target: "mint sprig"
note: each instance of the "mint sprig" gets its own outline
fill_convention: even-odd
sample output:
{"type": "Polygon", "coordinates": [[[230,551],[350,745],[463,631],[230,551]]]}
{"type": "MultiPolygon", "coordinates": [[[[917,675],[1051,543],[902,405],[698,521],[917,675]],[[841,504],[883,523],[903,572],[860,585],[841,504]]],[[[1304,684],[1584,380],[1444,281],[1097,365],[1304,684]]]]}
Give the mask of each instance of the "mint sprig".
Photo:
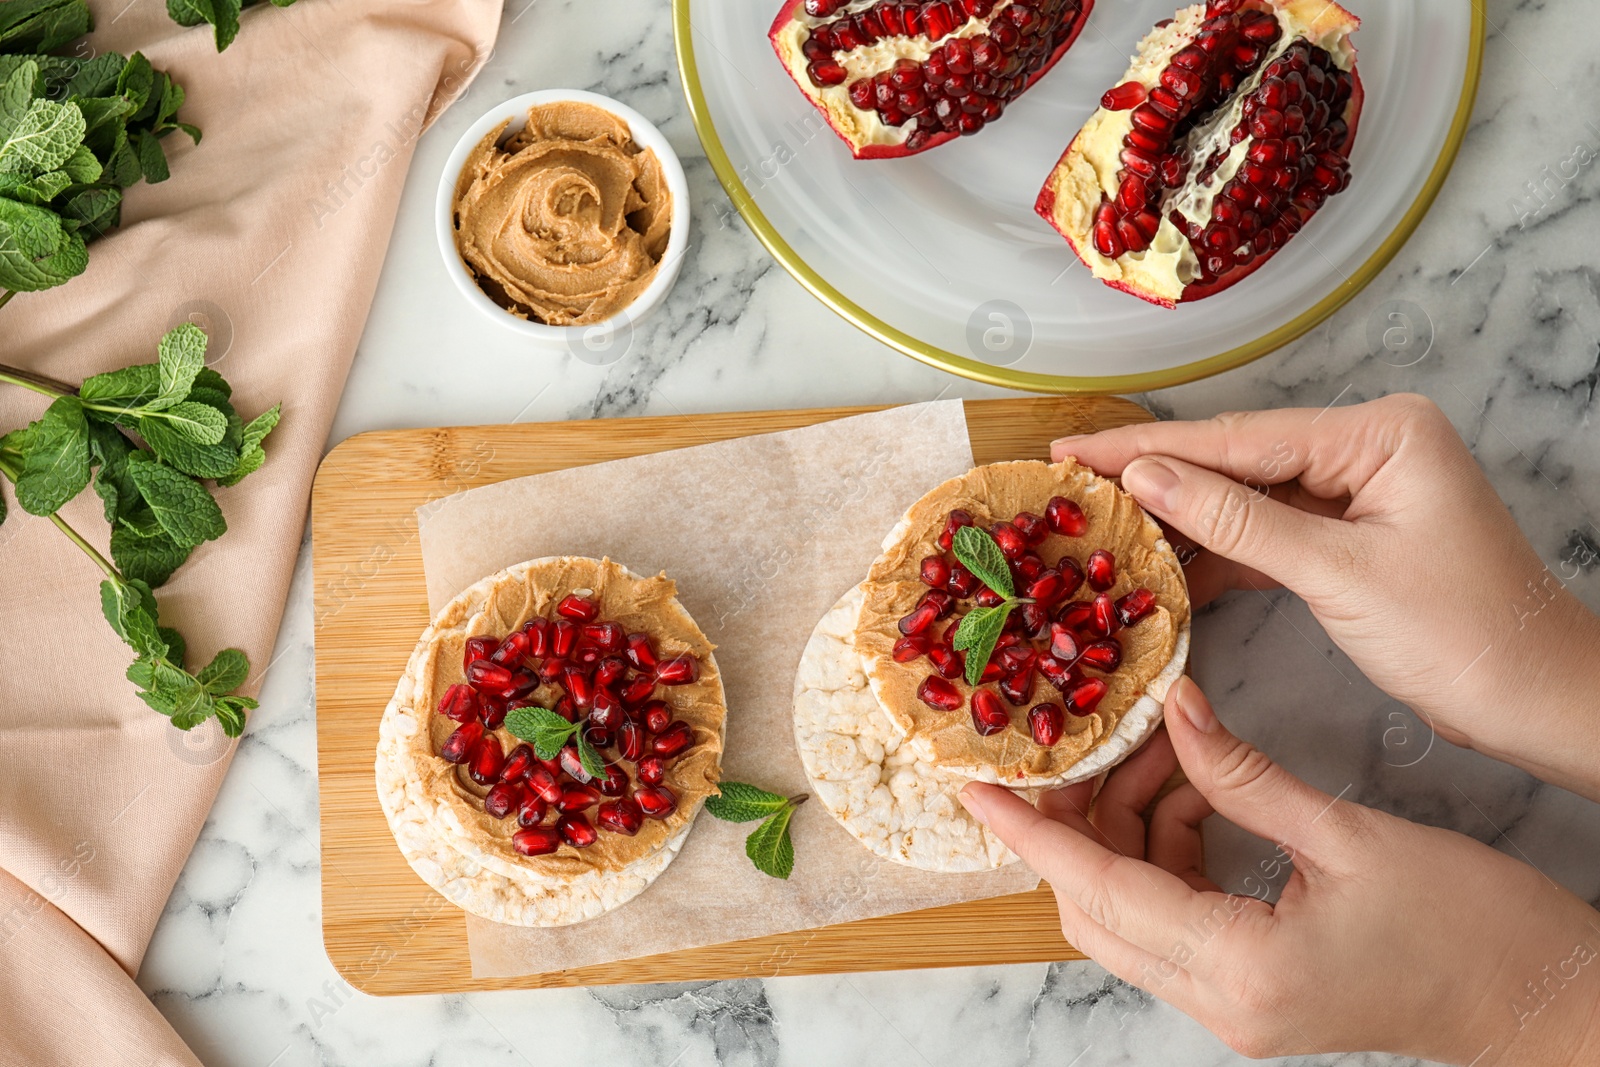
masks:
{"type": "Polygon", "coordinates": [[[605,776],[605,760],[583,734],[586,719],[570,722],[550,708],[526,707],[510,710],[504,722],[505,728],[516,737],[531,744],[537,757],[543,760],[555,759],[568,741],[574,741],[583,771],[593,779],[605,776]]]}
{"type": "Polygon", "coordinates": [[[956,530],[952,545],[956,558],[990,589],[1004,598],[1002,604],[992,607],[974,607],[961,618],[952,641],[952,648],[966,653],[965,680],[971,686],[979,685],[984,670],[1004,629],[1007,618],[1015,607],[1033,601],[1016,596],[1009,565],[997,542],[989,533],[974,526],[965,526],[956,530]]]}
{"type": "Polygon", "coordinates": [[[808,799],[809,794],[786,797],[741,782],[724,782],[719,785],[720,795],[706,798],[706,810],[717,819],[733,822],[746,822],[762,819],[761,824],[746,838],[746,852],[756,869],[772,877],[786,880],[793,871],[794,851],[789,828],[795,809],[808,799]]]}

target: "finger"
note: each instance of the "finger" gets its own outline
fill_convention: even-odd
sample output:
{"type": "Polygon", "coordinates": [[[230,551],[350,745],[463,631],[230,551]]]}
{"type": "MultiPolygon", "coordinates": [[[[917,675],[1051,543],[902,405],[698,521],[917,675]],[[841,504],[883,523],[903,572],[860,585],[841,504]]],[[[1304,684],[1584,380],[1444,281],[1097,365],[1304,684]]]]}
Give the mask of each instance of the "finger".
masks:
{"type": "Polygon", "coordinates": [[[1169,959],[1132,944],[1090,921],[1080,908],[1063,894],[1057,891],[1056,896],[1063,934],[1069,943],[1119,979],[1169,999],[1190,991],[1189,975],[1169,959]]]}
{"type": "Polygon", "coordinates": [[[1152,816],[1148,833],[1147,860],[1176,875],[1198,891],[1214,891],[1220,888],[1203,874],[1204,851],[1200,827],[1203,820],[1215,812],[1212,806],[1192,783],[1184,783],[1158,802],[1152,816]]]}
{"type": "Polygon", "coordinates": [[[1094,833],[1088,816],[1093,801],[1095,781],[1091,779],[1062,788],[1047,790],[1040,795],[1036,804],[1038,810],[1048,818],[1089,834],[1094,833]]]}
{"type": "Polygon", "coordinates": [[[1279,588],[1280,584],[1262,573],[1212,552],[1201,549],[1183,568],[1191,603],[1194,608],[1202,607],[1228,592],[1241,589],[1266,590],[1279,588]]]}
{"type": "Polygon", "coordinates": [[[1164,730],[1159,730],[1147,743],[1112,771],[1094,804],[1091,821],[1117,851],[1141,859],[1147,858],[1144,813],[1178,766],[1176,755],[1164,730]]]}
{"type": "Polygon", "coordinates": [[[1216,812],[1245,830],[1286,848],[1291,854],[1312,864],[1324,865],[1340,856],[1342,814],[1348,809],[1361,810],[1299,780],[1253,746],[1231,734],[1218,720],[1203,693],[1193,681],[1183,676],[1170,688],[1166,702],[1166,724],[1177,756],[1190,782],[1216,812]],[[1343,807],[1330,819],[1337,803],[1343,807]]]}
{"type": "Polygon", "coordinates": [[[1204,921],[1214,908],[1179,878],[1152,865],[1118,854],[1074,829],[1045,817],[1018,795],[997,786],[972,782],[963,789],[959,798],[972,815],[986,825],[1026,863],[1048,881],[1057,894],[1079,907],[1087,920],[1143,950],[1160,953],[1170,947],[1188,923],[1204,921]]]}
{"type": "Polygon", "coordinates": [[[1415,413],[1417,398],[1391,397],[1368,404],[1326,409],[1285,409],[1221,415],[1209,420],[1192,422],[1174,421],[1137,424],[1059,440],[1051,446],[1056,461],[1070,455],[1107,477],[1118,476],[1133,459],[1149,454],[1170,455],[1227,475],[1238,481],[1272,484],[1298,478],[1309,492],[1322,497],[1354,496],[1380,466],[1398,450],[1415,413]]]}
{"type": "Polygon", "coordinates": [[[1359,535],[1352,524],[1296,509],[1263,493],[1256,492],[1216,472],[1175,458],[1146,456],[1128,465],[1123,474],[1123,485],[1146,509],[1178,528],[1203,548],[1276,580],[1303,595],[1312,595],[1346,578],[1322,564],[1345,544],[1353,545],[1359,535]]]}

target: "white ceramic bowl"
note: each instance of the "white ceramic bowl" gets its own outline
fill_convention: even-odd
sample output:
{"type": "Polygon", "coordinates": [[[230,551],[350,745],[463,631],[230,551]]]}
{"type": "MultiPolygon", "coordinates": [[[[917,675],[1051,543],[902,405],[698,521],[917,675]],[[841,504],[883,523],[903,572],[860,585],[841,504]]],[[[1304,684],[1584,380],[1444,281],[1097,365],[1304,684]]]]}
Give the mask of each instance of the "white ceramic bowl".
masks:
{"type": "Polygon", "coordinates": [[[436,200],[436,234],[449,276],[468,303],[500,324],[541,345],[581,352],[589,336],[614,334],[625,325],[630,328],[661,304],[678,277],[687,247],[690,221],[690,197],[686,177],[678,156],[659,129],[633,109],[610,98],[585,91],[556,89],[531,92],[506,100],[485,113],[465,131],[448,158],[440,178],[436,200]],[[672,199],[672,216],[668,244],[654,279],[635,301],[614,316],[599,323],[567,327],[552,326],[518,318],[491,300],[477,285],[457,251],[452,215],[455,186],[469,152],[494,128],[509,119],[506,138],[523,128],[530,107],[566,101],[590,104],[618,116],[628,124],[635,143],[656,153],[672,199]]]}

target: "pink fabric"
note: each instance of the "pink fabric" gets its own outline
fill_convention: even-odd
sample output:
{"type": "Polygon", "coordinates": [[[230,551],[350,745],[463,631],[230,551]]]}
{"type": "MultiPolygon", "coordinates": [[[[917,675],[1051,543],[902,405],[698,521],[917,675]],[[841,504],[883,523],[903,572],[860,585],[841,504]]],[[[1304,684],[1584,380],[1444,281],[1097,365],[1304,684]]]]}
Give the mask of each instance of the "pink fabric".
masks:
{"type": "MultiPolygon", "coordinates": [[[[98,49],[140,50],[188,90],[181,117],[204,129],[200,146],[169,136],[170,181],[129,190],[121,229],[91,246],[88,273],[51,292],[18,295],[0,313],[0,361],[67,381],[154,357],[156,341],[176,320],[198,312],[213,331],[212,364],[235,385],[234,401],[246,419],[281,400],[285,409],[262,471],[217,495],[230,527],[223,539],[203,546],[158,594],[164,619],[189,637],[191,669],[227,645],[246,650],[255,672],[245,691],[255,693],[268,666],[302,531],[310,485],[371,300],[417,134],[470,80],[493,46],[500,0],[302,0],[292,8],[253,7],[235,44],[217,56],[206,28],[185,30],[168,21],[162,4],[93,3],[99,27],[88,41],[98,49]]],[[[96,568],[48,522],[22,513],[13,502],[0,540],[0,999],[0,1063],[196,1062],[132,982],[156,922],[211,804],[232,753],[216,731],[182,735],[138,700],[122,674],[132,656],[99,617],[96,568]]],[[[0,391],[0,433],[40,416],[44,398],[9,387],[0,391]]],[[[104,552],[107,533],[97,498],[88,492],[62,514],[104,552]]]]}

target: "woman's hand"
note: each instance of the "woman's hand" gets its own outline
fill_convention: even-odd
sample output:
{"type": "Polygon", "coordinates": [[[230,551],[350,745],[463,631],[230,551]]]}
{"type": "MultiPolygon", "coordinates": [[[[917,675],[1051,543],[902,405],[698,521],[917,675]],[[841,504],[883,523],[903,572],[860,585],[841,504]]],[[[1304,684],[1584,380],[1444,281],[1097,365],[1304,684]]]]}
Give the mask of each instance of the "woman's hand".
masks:
{"type": "Polygon", "coordinates": [[[1421,826],[1328,796],[1297,779],[1221,726],[1197,686],[1183,678],[1167,699],[1167,729],[1112,773],[1090,810],[1090,783],[1044,795],[1037,810],[1006,789],[972,783],[962,793],[963,804],[1054,887],[1065,937],[1113,974],[1177,1006],[1247,1056],[1378,1050],[1479,1067],[1502,1064],[1574,1065],[1600,1063],[1600,914],[1531,868],[1456,833],[1421,826]],[[1199,822],[1214,811],[1278,845],[1294,868],[1275,906],[1255,896],[1227,895],[1200,874],[1199,822]],[[1156,803],[1147,832],[1142,816],[1177,762],[1190,781],[1156,803]]]}
{"type": "Polygon", "coordinates": [[[1171,422],[1129,426],[1055,442],[1056,458],[1071,455],[1103,475],[1116,476],[1144,507],[1202,550],[1186,567],[1195,601],[1202,604],[1226,589],[1284,586],[1302,597],[1332,638],[1373,681],[1427,718],[1441,736],[1520,766],[1540,777],[1600,800],[1600,711],[1593,681],[1600,654],[1600,622],[1564,588],[1563,577],[1541,562],[1445,416],[1425,397],[1395,396],[1352,407],[1223,415],[1205,422],[1171,422]]]}

